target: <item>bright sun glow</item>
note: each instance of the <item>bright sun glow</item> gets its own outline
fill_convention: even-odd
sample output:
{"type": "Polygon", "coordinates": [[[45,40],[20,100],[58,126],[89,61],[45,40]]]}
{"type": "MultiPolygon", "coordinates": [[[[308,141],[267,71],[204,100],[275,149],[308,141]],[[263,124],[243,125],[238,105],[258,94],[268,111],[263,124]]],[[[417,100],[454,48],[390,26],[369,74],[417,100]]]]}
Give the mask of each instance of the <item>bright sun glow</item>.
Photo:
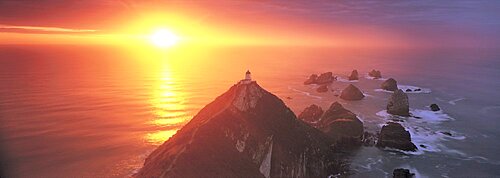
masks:
{"type": "Polygon", "coordinates": [[[163,48],[167,48],[175,45],[179,41],[179,37],[175,34],[169,30],[165,29],[160,29],[156,31],[150,36],[150,39],[151,43],[158,47],[163,48]]]}

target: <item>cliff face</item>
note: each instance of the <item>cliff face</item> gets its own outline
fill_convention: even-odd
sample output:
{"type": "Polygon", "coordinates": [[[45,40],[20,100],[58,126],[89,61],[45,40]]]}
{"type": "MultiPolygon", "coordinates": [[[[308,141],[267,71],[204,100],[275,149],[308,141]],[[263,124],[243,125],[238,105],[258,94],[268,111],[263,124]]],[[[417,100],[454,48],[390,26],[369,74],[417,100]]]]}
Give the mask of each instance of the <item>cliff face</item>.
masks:
{"type": "Polygon", "coordinates": [[[298,120],[294,114],[279,98],[263,89],[255,82],[247,84],[237,84],[206,106],[186,125],[171,138],[149,155],[144,165],[135,176],[140,177],[325,177],[340,172],[342,163],[337,157],[330,146],[331,142],[326,135],[298,120]]]}

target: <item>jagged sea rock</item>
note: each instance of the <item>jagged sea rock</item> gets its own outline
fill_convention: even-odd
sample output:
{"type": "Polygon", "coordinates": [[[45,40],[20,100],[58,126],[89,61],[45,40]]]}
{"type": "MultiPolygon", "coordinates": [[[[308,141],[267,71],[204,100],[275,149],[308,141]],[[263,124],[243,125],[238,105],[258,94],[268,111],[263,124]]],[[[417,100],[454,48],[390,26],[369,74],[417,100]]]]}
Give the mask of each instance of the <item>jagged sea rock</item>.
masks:
{"type": "Polygon", "coordinates": [[[303,122],[298,120],[293,112],[286,106],[282,100],[262,88],[255,82],[237,84],[200,110],[196,116],[167,141],[160,146],[147,157],[143,167],[133,176],[138,177],[326,177],[331,174],[335,175],[342,171],[343,163],[330,146],[332,140],[320,131],[307,125],[303,122]]]}
{"type": "Polygon", "coordinates": [[[413,178],[415,174],[410,172],[410,170],[409,169],[397,168],[398,169],[394,169],[393,174],[393,178],[413,178]]]}
{"type": "Polygon", "coordinates": [[[322,85],[316,89],[317,92],[322,93],[329,91],[328,90],[328,85],[324,84],[325,85],[322,85]]]}
{"type": "Polygon", "coordinates": [[[401,90],[396,90],[390,97],[387,106],[387,113],[395,115],[404,116],[409,116],[409,102],[407,94],[405,93],[401,90]]]}
{"type": "Polygon", "coordinates": [[[305,85],[315,84],[316,82],[316,78],[317,80],[318,76],[319,75],[313,74],[304,82],[304,86],[305,85]]]}
{"type": "Polygon", "coordinates": [[[351,84],[350,84],[343,90],[342,91],[340,97],[341,98],[345,100],[360,100],[364,98],[364,95],[358,88],[351,84]]]}
{"type": "Polygon", "coordinates": [[[388,122],[387,124],[383,126],[380,132],[379,137],[377,143],[377,147],[386,147],[393,148],[405,151],[416,151],[417,147],[411,142],[411,136],[409,132],[405,130],[405,128],[398,123],[392,122],[388,122]]]}
{"type": "Polygon", "coordinates": [[[391,78],[388,79],[381,84],[381,88],[388,91],[394,91],[398,90],[397,81],[395,79],[391,78]]]}
{"type": "Polygon", "coordinates": [[[359,79],[359,75],[357,70],[353,70],[351,73],[351,74],[348,78],[348,80],[358,80],[359,79]]]}
{"type": "Polygon", "coordinates": [[[369,76],[375,78],[375,79],[382,78],[381,72],[377,70],[374,70],[374,69],[368,73],[369,76]]]}
{"type": "Polygon", "coordinates": [[[432,111],[437,111],[441,110],[439,106],[436,104],[432,104],[429,106],[432,111]]]}
{"type": "Polygon", "coordinates": [[[378,140],[378,135],[374,133],[367,132],[365,131],[363,135],[362,142],[364,147],[365,146],[375,146],[376,144],[377,138],[378,140]]]}
{"type": "Polygon", "coordinates": [[[317,76],[316,83],[317,84],[327,84],[332,83],[335,79],[332,72],[325,72],[327,73],[322,73],[318,78],[317,76]]]}
{"type": "Polygon", "coordinates": [[[336,102],[331,105],[329,109],[325,111],[321,117],[317,127],[329,136],[333,138],[337,141],[337,144],[343,144],[349,146],[355,146],[360,144],[363,134],[363,123],[359,120],[355,114],[350,111],[345,109],[340,103],[336,102]]]}
{"type": "Polygon", "coordinates": [[[318,122],[320,118],[323,114],[324,112],[322,108],[321,107],[314,104],[313,104],[306,108],[305,108],[303,112],[299,114],[298,118],[308,123],[314,123],[318,122]]]}

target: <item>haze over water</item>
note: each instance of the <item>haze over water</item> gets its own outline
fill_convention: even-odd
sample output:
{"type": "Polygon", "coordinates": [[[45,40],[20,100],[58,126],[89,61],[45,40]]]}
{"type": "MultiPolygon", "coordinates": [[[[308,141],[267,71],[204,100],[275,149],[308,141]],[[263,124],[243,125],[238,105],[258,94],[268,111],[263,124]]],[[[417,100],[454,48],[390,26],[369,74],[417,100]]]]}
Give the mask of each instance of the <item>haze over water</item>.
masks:
{"type": "MultiPolygon", "coordinates": [[[[325,109],[335,101],[340,101],[344,106],[357,114],[369,131],[377,131],[385,121],[379,112],[385,109],[389,93],[376,91],[382,81],[363,79],[356,83],[367,96],[364,100],[351,102],[340,100],[331,93],[316,93],[314,87],[302,85],[303,81],[312,73],[332,72],[345,78],[352,69],[357,69],[363,77],[371,69],[381,70],[384,78],[393,77],[401,84],[430,89],[430,93],[409,94],[411,110],[427,110],[428,104],[437,103],[451,119],[438,123],[430,122],[416,123],[418,128],[430,131],[417,133],[423,143],[435,149],[424,151],[416,155],[386,152],[373,148],[362,148],[353,155],[354,176],[362,177],[368,175],[383,176],[391,173],[394,168],[404,166],[412,169],[422,176],[499,176],[500,156],[496,150],[500,145],[499,116],[500,62],[500,53],[494,50],[467,49],[423,50],[380,49],[376,50],[295,47],[283,48],[272,47],[264,48],[250,47],[212,48],[191,53],[186,49],[167,50],[154,55],[134,54],[125,48],[101,46],[10,46],[0,46],[0,147],[8,163],[8,174],[14,177],[28,177],[34,175],[42,177],[121,177],[129,175],[142,166],[145,156],[166,140],[191,119],[199,110],[242,78],[245,71],[250,68],[255,80],[264,88],[280,97],[297,115],[309,104],[318,104],[325,109]],[[452,138],[445,137],[437,131],[448,131],[454,133],[452,138]]],[[[342,90],[348,83],[335,81],[332,88],[342,90]]]]}

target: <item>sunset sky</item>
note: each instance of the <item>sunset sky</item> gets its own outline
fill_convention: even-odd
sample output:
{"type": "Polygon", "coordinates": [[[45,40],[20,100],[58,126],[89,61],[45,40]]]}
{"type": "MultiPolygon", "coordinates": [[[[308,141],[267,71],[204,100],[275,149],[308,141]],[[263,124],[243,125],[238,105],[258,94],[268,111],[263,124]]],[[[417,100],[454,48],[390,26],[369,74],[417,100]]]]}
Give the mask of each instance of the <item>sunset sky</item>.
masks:
{"type": "Polygon", "coordinates": [[[233,45],[237,44],[288,45],[322,45],[346,47],[494,47],[500,46],[500,1],[387,1],[383,4],[372,1],[319,1],[312,3],[305,1],[249,1],[243,0],[235,1],[178,1],[156,0],[143,1],[123,0],[95,0],[77,1],[55,0],[0,0],[0,44],[119,44],[140,41],[158,29],[168,29],[179,36],[186,43],[215,44],[233,45]]]}

